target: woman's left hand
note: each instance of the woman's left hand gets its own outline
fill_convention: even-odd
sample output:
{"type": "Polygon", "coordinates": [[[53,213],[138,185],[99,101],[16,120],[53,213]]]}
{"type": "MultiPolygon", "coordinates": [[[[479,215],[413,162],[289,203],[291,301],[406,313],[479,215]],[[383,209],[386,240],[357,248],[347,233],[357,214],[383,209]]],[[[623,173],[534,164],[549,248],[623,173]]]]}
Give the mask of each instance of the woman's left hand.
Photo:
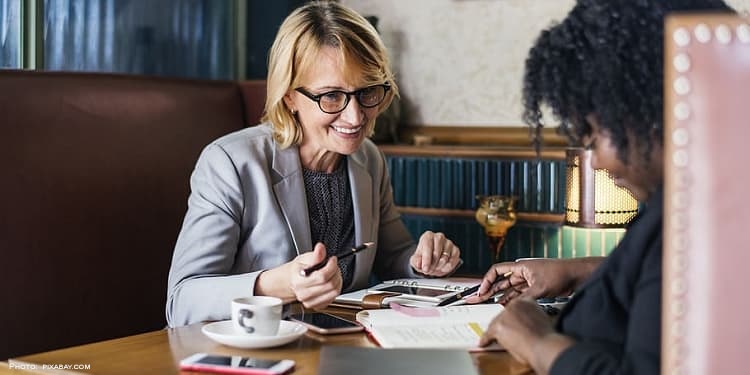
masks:
{"type": "Polygon", "coordinates": [[[441,277],[449,274],[455,270],[461,262],[460,255],[460,249],[442,233],[438,232],[425,231],[420,238],[415,252],[410,259],[410,263],[414,270],[425,275],[441,277]]]}

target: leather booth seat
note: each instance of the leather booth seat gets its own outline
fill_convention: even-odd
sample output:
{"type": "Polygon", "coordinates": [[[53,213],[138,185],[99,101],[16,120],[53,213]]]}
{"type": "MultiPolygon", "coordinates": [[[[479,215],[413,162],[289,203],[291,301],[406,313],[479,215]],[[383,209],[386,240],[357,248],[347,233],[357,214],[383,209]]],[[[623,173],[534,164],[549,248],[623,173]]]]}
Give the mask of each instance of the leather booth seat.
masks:
{"type": "Polygon", "coordinates": [[[109,74],[19,71],[0,70],[0,287],[0,361],[10,357],[164,328],[167,277],[174,245],[187,205],[190,175],[201,149],[218,136],[258,123],[265,99],[265,81],[234,82],[173,79],[109,74]]]}

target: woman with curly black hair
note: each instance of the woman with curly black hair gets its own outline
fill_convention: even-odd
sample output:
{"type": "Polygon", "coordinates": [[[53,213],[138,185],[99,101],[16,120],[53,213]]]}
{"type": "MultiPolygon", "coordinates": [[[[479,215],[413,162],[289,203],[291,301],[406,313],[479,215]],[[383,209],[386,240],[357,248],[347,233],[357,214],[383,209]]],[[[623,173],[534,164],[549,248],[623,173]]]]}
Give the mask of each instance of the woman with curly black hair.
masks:
{"type": "Polygon", "coordinates": [[[535,130],[537,145],[543,123],[543,108],[548,108],[560,124],[560,129],[574,143],[593,150],[593,168],[607,169],[619,185],[629,190],[644,205],[640,213],[629,225],[627,234],[607,258],[585,258],[561,260],[544,259],[495,264],[486,274],[477,296],[468,302],[478,302],[501,290],[505,290],[506,309],[491,324],[481,341],[482,346],[496,340],[516,358],[527,363],[539,374],[612,374],[616,373],[657,374],[660,368],[662,249],[663,119],[663,24],[666,13],[677,11],[732,10],[721,0],[579,0],[562,22],[542,32],[528,55],[524,80],[524,118],[535,130]],[[566,294],[575,293],[554,325],[536,304],[535,298],[566,294]],[[494,285],[496,279],[510,271],[512,276],[494,285]]]}

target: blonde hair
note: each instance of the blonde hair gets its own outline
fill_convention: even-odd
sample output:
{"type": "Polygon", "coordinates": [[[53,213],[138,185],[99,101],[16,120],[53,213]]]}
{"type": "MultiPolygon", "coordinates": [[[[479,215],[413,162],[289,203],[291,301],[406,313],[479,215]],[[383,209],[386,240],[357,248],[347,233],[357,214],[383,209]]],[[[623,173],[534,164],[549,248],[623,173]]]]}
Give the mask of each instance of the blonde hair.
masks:
{"type": "MultiPolygon", "coordinates": [[[[286,148],[294,144],[300,144],[302,140],[302,131],[297,122],[295,117],[284,101],[284,96],[291,90],[298,87],[300,76],[316,63],[318,55],[324,47],[333,47],[338,50],[348,78],[355,78],[354,73],[363,75],[365,85],[388,83],[391,87],[382,103],[378,107],[378,115],[387,108],[398,93],[398,88],[394,79],[386,49],[373,25],[355,11],[338,3],[326,1],[313,1],[293,11],[281,25],[269,53],[266,103],[262,121],[272,123],[274,138],[281,148],[286,148]]],[[[373,134],[376,117],[368,120],[365,131],[368,136],[373,134]]]]}

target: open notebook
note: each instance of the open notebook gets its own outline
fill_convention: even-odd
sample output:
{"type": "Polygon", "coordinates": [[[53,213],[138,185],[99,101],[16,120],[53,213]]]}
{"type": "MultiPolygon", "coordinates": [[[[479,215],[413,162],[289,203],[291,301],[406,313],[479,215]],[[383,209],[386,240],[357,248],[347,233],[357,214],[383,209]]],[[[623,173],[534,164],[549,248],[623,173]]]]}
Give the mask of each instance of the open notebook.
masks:
{"type": "Polygon", "coordinates": [[[480,349],[477,345],[480,338],[492,320],[504,310],[503,306],[499,304],[486,304],[419,308],[409,307],[393,304],[391,309],[365,310],[356,313],[356,320],[366,328],[368,332],[378,343],[382,348],[449,348],[475,350],[500,350],[498,346],[480,349]]]}

